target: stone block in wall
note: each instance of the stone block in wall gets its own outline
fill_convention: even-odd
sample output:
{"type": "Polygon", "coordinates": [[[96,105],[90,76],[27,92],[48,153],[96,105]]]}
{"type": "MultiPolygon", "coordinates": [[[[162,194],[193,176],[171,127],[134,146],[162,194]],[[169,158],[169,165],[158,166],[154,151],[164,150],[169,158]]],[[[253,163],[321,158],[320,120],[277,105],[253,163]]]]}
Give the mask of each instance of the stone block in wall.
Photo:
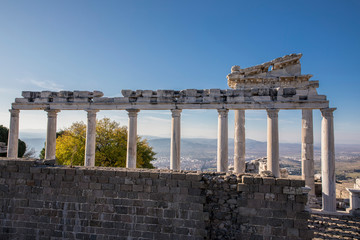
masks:
{"type": "Polygon", "coordinates": [[[49,102],[49,98],[35,98],[34,101],[34,103],[48,103],[49,102]]]}
{"type": "Polygon", "coordinates": [[[40,93],[40,97],[43,98],[49,98],[50,97],[52,92],[50,91],[43,91],[40,93]]]}
{"type": "Polygon", "coordinates": [[[53,97],[52,102],[57,103],[63,103],[67,102],[67,98],[57,97],[55,98],[54,99],[53,97]]]}
{"type": "Polygon", "coordinates": [[[22,91],[22,96],[25,98],[29,98],[33,99],[41,97],[41,92],[26,91],[22,91]]]}
{"type": "Polygon", "coordinates": [[[29,101],[29,99],[27,98],[15,98],[15,103],[28,103],[29,101]]]}
{"type": "MultiPolygon", "coordinates": [[[[78,103],[85,103],[90,102],[89,98],[84,98],[76,97],[78,98],[73,98],[73,102],[78,103]]],[[[105,98],[97,98],[99,99],[97,100],[102,99],[101,101],[106,101],[107,99],[110,103],[110,100],[105,98]]],[[[113,101],[112,98],[111,101],[113,101]]]]}
{"type": "Polygon", "coordinates": [[[72,91],[60,91],[58,95],[60,97],[66,98],[71,97],[75,96],[74,95],[72,91]]]}
{"type": "Polygon", "coordinates": [[[170,98],[174,96],[174,90],[157,90],[157,96],[159,97],[166,98],[170,98]]]}
{"type": "MultiPolygon", "coordinates": [[[[16,192],[25,185],[16,183],[19,178],[27,178],[25,182],[31,181],[26,187],[29,191],[22,195],[22,201],[28,194],[30,206],[26,206],[28,201],[11,204],[7,204],[6,210],[11,212],[15,205],[20,207],[25,212],[31,215],[35,222],[48,229],[60,224],[61,220],[65,213],[66,219],[62,224],[61,236],[73,236],[70,233],[86,238],[88,234],[82,230],[93,231],[93,235],[100,238],[104,234],[115,236],[133,237],[137,236],[141,237],[148,236],[154,238],[167,236],[171,233],[174,238],[185,239],[210,239],[210,236],[215,236],[219,239],[234,238],[239,234],[253,236],[274,238],[280,236],[286,237],[288,228],[300,229],[306,221],[305,216],[298,213],[303,211],[302,194],[293,195],[295,200],[279,197],[288,195],[282,193],[284,187],[291,187],[296,184],[290,182],[276,185],[278,179],[272,178],[262,178],[258,176],[187,172],[175,172],[163,170],[140,170],[77,167],[73,168],[39,165],[35,167],[30,163],[27,168],[29,173],[20,174],[20,165],[15,161],[8,163],[13,172],[7,172],[5,168],[1,168],[0,160],[0,176],[4,177],[8,173],[9,182],[7,194],[0,197],[12,198],[13,188],[16,192]],[[294,224],[294,220],[298,221],[298,227],[294,224]],[[283,235],[273,235],[279,231],[283,235]],[[275,193],[279,187],[281,193],[275,193]]],[[[25,216],[20,209],[17,213],[17,222],[11,221],[13,231],[19,223],[20,217],[25,216]]],[[[52,232],[42,232],[41,237],[54,237],[52,232]]],[[[29,238],[34,238],[33,233],[23,233],[29,238]]],[[[12,216],[10,212],[6,216],[12,216]]]]}
{"type": "Polygon", "coordinates": [[[88,91],[74,91],[73,94],[74,97],[77,98],[84,98],[93,97],[91,96],[92,94],[88,91]]]}
{"type": "MultiPolygon", "coordinates": [[[[94,97],[93,100],[93,102],[98,103],[109,103],[114,102],[114,98],[100,97],[94,97]]],[[[86,102],[90,102],[89,101],[88,99],[86,99],[82,101],[86,102]]],[[[75,99],[75,102],[78,102],[79,100],[80,99],[75,99]]]]}
{"type": "Polygon", "coordinates": [[[326,96],[324,95],[309,95],[308,98],[308,100],[321,100],[325,101],[326,100],[326,96]]]}
{"type": "Polygon", "coordinates": [[[262,102],[271,101],[271,97],[269,96],[253,96],[252,98],[254,102],[262,102]]]}
{"type": "Polygon", "coordinates": [[[142,96],[145,97],[151,97],[153,95],[153,91],[151,90],[143,90],[142,92],[142,96]]]}
{"type": "MultiPolygon", "coordinates": [[[[128,103],[129,102],[129,98],[127,97],[116,97],[114,98],[113,98],[115,103],[128,103]]],[[[95,97],[94,100],[95,102],[95,97]]]]}

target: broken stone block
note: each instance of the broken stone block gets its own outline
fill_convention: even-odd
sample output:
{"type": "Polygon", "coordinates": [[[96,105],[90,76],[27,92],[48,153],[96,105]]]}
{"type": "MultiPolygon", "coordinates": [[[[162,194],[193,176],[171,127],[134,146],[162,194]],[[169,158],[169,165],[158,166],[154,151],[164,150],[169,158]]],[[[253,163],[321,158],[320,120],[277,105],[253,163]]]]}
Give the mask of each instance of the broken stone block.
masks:
{"type": "Polygon", "coordinates": [[[30,98],[31,94],[31,92],[29,91],[22,91],[22,95],[21,93],[22,97],[26,98],[30,98]]]}
{"type": "Polygon", "coordinates": [[[142,96],[145,97],[151,97],[153,93],[153,91],[151,90],[143,90],[142,92],[142,96]]]}
{"type": "Polygon", "coordinates": [[[103,92],[97,90],[93,91],[93,95],[92,93],[93,97],[103,97],[104,96],[103,92]]]}
{"type": "Polygon", "coordinates": [[[219,89],[208,89],[208,95],[211,96],[220,96],[221,94],[221,90],[219,89]]]}
{"type": "Polygon", "coordinates": [[[140,90],[136,90],[135,93],[135,97],[142,97],[142,92],[144,91],[140,90]]]}
{"type": "Polygon", "coordinates": [[[90,92],[88,91],[74,91],[74,95],[72,95],[76,98],[86,98],[90,97],[90,92]]]}
{"type": "Polygon", "coordinates": [[[133,93],[133,91],[131,90],[125,90],[125,89],[121,91],[122,95],[125,97],[130,97],[133,93]]]}
{"type": "Polygon", "coordinates": [[[52,102],[57,103],[62,103],[67,102],[67,99],[66,98],[56,97],[57,98],[52,98],[52,102]]]}
{"type": "Polygon", "coordinates": [[[65,97],[65,98],[69,97],[73,97],[73,92],[71,91],[60,91],[59,93],[59,97],[65,97]]]}
{"type": "Polygon", "coordinates": [[[34,101],[34,103],[48,103],[49,99],[47,98],[35,98],[34,101]]]}
{"type": "Polygon", "coordinates": [[[184,90],[185,95],[191,97],[195,97],[197,94],[197,90],[195,89],[188,89],[184,90]]]}
{"type": "Polygon", "coordinates": [[[40,93],[40,97],[43,98],[47,98],[51,96],[51,91],[43,91],[40,93]]]}
{"type": "Polygon", "coordinates": [[[15,98],[15,103],[27,103],[30,101],[26,98],[15,98]]]}
{"type": "Polygon", "coordinates": [[[174,93],[174,91],[172,90],[157,90],[157,95],[160,97],[173,97],[174,93]]]}

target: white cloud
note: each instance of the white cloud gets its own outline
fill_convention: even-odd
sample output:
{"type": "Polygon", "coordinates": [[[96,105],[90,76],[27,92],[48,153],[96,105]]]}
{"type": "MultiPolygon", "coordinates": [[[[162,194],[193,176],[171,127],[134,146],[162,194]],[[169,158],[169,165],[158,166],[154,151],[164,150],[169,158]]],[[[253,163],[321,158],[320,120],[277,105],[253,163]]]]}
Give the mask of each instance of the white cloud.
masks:
{"type": "Polygon", "coordinates": [[[62,86],[52,81],[46,80],[42,80],[28,79],[24,79],[20,82],[30,84],[41,89],[41,90],[45,90],[58,91],[62,90],[64,88],[62,86]]]}

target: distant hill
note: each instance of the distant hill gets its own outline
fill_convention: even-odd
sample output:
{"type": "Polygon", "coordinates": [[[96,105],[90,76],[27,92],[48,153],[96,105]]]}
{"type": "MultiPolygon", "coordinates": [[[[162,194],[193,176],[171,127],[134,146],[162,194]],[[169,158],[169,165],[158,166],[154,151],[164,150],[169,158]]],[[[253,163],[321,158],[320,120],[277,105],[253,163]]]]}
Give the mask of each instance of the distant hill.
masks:
{"type": "MultiPolygon", "coordinates": [[[[194,152],[199,152],[216,153],[217,149],[217,139],[195,138],[181,138],[181,154],[188,154],[194,152]]],[[[170,151],[170,138],[156,138],[152,139],[149,139],[148,142],[154,149],[154,151],[158,153],[158,156],[169,155],[170,151]]],[[[267,151],[267,143],[251,139],[246,139],[246,153],[253,154],[265,156],[267,151]]],[[[301,151],[301,144],[293,143],[280,143],[280,152],[283,154],[294,154],[299,155],[301,151]]],[[[234,139],[229,139],[229,153],[233,153],[234,149],[234,139]]]]}
{"type": "MultiPolygon", "coordinates": [[[[216,155],[217,147],[217,139],[199,138],[181,138],[181,155],[198,157],[200,155],[216,155]]],[[[163,138],[152,136],[143,136],[143,139],[146,138],[150,146],[152,146],[158,157],[170,157],[170,138],[163,138]]],[[[260,157],[266,156],[267,147],[267,143],[251,139],[246,139],[246,154],[260,157]]],[[[301,152],[301,143],[280,143],[280,155],[293,156],[300,156],[301,152]]],[[[45,138],[32,137],[25,137],[21,139],[31,148],[34,148],[36,152],[37,157],[45,143],[45,138]]],[[[360,154],[360,145],[350,144],[336,144],[336,154],[344,153],[349,154],[360,154]]],[[[234,150],[234,140],[230,138],[229,141],[229,155],[232,155],[234,150]]],[[[320,146],[316,145],[314,146],[315,155],[320,153],[320,146]]]]}

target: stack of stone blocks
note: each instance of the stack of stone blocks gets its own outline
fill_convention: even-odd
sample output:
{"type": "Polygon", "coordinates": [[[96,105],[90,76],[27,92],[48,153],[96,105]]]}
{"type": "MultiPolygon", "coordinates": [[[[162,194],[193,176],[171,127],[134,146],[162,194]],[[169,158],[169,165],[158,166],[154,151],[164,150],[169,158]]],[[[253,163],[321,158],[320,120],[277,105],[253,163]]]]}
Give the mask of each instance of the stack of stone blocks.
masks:
{"type": "Polygon", "coordinates": [[[155,91],[151,90],[122,90],[123,97],[103,97],[104,94],[100,91],[62,91],[58,92],[44,91],[40,92],[24,91],[22,93],[23,98],[16,98],[15,103],[25,104],[66,103],[148,103],[152,104],[161,103],[210,103],[223,102],[227,103],[250,102],[292,101],[321,100],[326,100],[326,96],[321,95],[317,95],[315,88],[318,87],[318,83],[314,83],[311,87],[304,83],[300,90],[294,87],[274,88],[256,86],[244,89],[187,89],[179,91],[171,90],[159,90],[155,91]]]}
{"type": "Polygon", "coordinates": [[[36,160],[18,160],[0,159],[0,239],[7,239],[160,239],[311,239],[313,233],[306,227],[309,214],[305,209],[307,197],[302,190],[304,182],[300,180],[262,178],[257,175],[234,175],[222,173],[207,173],[187,171],[153,170],[139,169],[57,166],[36,160]]]}

